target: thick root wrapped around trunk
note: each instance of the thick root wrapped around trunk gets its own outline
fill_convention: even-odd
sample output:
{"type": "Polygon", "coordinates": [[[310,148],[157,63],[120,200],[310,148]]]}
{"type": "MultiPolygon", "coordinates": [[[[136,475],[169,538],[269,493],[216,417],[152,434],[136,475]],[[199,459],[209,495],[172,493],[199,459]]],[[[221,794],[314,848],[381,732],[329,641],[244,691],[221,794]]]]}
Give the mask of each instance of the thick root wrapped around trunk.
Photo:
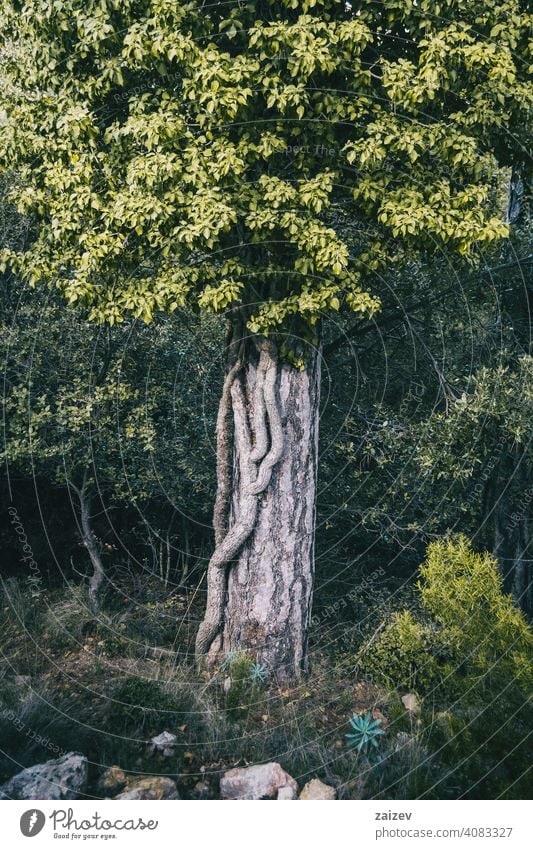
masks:
{"type": "MultiPolygon", "coordinates": [[[[258,363],[243,365],[228,373],[225,389],[229,386],[234,434],[229,529],[217,535],[217,544],[208,568],[208,594],[206,614],[198,633],[196,648],[198,659],[212,669],[231,651],[245,651],[275,679],[298,677],[307,667],[307,637],[313,586],[319,390],[319,361],[317,351],[309,356],[307,367],[303,372],[279,363],[275,349],[264,341],[258,363]]],[[[218,431],[218,445],[228,445],[226,433],[218,431]]],[[[221,500],[217,499],[219,517],[221,500]]]]}

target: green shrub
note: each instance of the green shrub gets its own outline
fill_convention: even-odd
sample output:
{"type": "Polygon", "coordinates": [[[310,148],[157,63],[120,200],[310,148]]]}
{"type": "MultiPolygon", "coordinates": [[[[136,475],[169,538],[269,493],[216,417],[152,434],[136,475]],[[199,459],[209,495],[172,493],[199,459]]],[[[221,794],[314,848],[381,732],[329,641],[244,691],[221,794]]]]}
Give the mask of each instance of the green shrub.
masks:
{"type": "Polygon", "coordinates": [[[113,688],[110,703],[110,714],[108,720],[108,728],[114,732],[129,735],[155,733],[167,728],[171,729],[187,721],[195,707],[191,691],[171,687],[164,682],[160,682],[140,677],[132,676],[126,678],[113,688]]]}
{"type": "Polygon", "coordinates": [[[395,687],[422,692],[427,691],[440,684],[447,670],[446,666],[440,664],[436,656],[436,646],[440,641],[439,634],[431,624],[419,621],[409,610],[393,613],[390,621],[373,645],[368,648],[364,646],[357,655],[357,662],[360,673],[367,677],[388,687],[395,687]]]}
{"type": "Polygon", "coordinates": [[[435,779],[425,793],[435,798],[456,798],[458,787],[465,798],[526,798],[528,777],[533,754],[531,740],[533,667],[532,662],[532,632],[521,612],[503,591],[503,583],[496,559],[488,553],[475,554],[464,535],[431,543],[420,571],[418,587],[420,610],[416,616],[407,610],[394,614],[390,622],[371,644],[360,650],[358,658],[360,671],[389,687],[416,689],[426,697],[425,704],[441,705],[432,716],[423,708],[418,728],[420,738],[431,753],[435,779]]]}
{"type": "Polygon", "coordinates": [[[428,549],[427,558],[421,569],[419,588],[423,609],[440,627],[449,648],[462,662],[462,670],[466,678],[465,687],[494,686],[498,681],[506,685],[511,681],[526,693],[530,693],[533,686],[533,634],[522,613],[515,605],[511,596],[503,593],[503,579],[496,559],[488,553],[478,554],[472,550],[466,537],[460,536],[431,543],[428,549]]]}
{"type": "Polygon", "coordinates": [[[390,622],[370,647],[362,647],[357,657],[360,672],[376,681],[392,687],[414,689],[422,693],[433,691],[448,697],[459,697],[473,701],[479,698],[480,689],[494,690],[498,686],[505,687],[508,699],[514,691],[518,699],[528,698],[533,685],[532,652],[532,632],[520,610],[514,604],[511,597],[503,593],[502,580],[496,560],[491,554],[475,554],[464,535],[432,543],[428,548],[427,557],[420,570],[421,577],[418,586],[421,608],[417,616],[406,610],[393,614],[390,622]]]}

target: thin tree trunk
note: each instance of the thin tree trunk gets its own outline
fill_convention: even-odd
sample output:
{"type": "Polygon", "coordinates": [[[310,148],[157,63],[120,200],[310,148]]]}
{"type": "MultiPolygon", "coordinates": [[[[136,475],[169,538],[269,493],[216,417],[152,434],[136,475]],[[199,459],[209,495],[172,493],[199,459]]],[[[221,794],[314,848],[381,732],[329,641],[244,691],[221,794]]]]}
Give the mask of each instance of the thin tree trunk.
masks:
{"type": "Polygon", "coordinates": [[[87,474],[85,474],[80,489],[69,481],[69,485],[74,491],[79,499],[82,537],[83,543],[87,550],[93,570],[89,582],[89,604],[91,611],[96,617],[100,612],[100,603],[101,589],[104,581],[105,573],[98,543],[92,527],[91,511],[91,500],[87,488],[87,474]]]}
{"type": "Polygon", "coordinates": [[[99,548],[92,528],[90,512],[90,501],[84,493],[81,501],[81,519],[84,545],[86,546],[93,569],[89,582],[89,602],[91,610],[94,615],[98,615],[100,611],[100,602],[101,590],[104,580],[104,570],[99,548]]]}
{"type": "Polygon", "coordinates": [[[516,602],[526,613],[531,614],[533,590],[531,579],[532,570],[530,557],[531,543],[529,528],[530,499],[523,494],[528,492],[528,483],[530,476],[530,470],[524,467],[522,454],[517,450],[512,457],[505,457],[505,464],[500,464],[499,469],[500,474],[494,476],[487,488],[487,496],[483,505],[484,517],[490,509],[492,516],[492,552],[499,561],[504,583],[504,592],[512,594],[516,602]],[[516,484],[514,493],[510,494],[505,484],[512,480],[516,484]]]}
{"type": "MultiPolygon", "coordinates": [[[[307,670],[307,642],[313,587],[320,367],[318,351],[309,351],[305,370],[301,371],[280,362],[270,343],[263,342],[259,362],[237,362],[227,376],[218,423],[228,411],[227,394],[231,399],[233,431],[233,469],[229,477],[222,454],[218,459],[218,468],[222,470],[215,514],[216,548],[208,570],[208,595],[206,616],[198,633],[197,654],[207,660],[208,667],[215,668],[230,651],[244,651],[276,680],[297,677],[307,670]],[[223,494],[229,490],[229,498],[224,502],[223,494]],[[230,504],[227,520],[222,518],[230,504]]],[[[217,432],[218,444],[227,450],[228,431],[217,432]]]]}

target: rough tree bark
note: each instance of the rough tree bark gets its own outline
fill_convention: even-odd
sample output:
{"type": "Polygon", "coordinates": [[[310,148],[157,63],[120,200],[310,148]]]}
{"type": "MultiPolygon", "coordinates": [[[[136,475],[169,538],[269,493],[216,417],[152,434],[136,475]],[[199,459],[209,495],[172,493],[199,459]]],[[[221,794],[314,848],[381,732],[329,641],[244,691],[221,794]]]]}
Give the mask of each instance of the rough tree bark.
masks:
{"type": "Polygon", "coordinates": [[[273,677],[279,680],[300,676],[307,668],[307,637],[313,589],[320,371],[320,359],[317,350],[308,350],[306,367],[302,372],[280,361],[274,345],[265,339],[256,341],[257,357],[241,351],[235,353],[224,384],[217,423],[217,464],[218,488],[214,517],[216,547],[208,568],[208,591],[206,613],[197,636],[196,651],[199,662],[212,669],[231,651],[245,651],[273,677]]]}

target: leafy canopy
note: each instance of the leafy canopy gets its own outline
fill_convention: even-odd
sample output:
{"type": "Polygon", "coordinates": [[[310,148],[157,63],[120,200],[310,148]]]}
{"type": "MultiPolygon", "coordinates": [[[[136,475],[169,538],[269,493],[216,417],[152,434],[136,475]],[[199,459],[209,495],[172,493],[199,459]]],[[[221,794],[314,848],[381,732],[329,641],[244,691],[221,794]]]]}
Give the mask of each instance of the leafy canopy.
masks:
{"type": "Polygon", "coordinates": [[[9,198],[34,225],[33,238],[25,250],[3,250],[3,264],[31,283],[57,284],[70,302],[87,306],[93,319],[115,323],[130,313],[149,322],[155,311],[193,305],[213,312],[248,303],[247,322],[252,332],[268,332],[294,318],[312,326],[324,310],[346,308],[370,315],[380,303],[368,290],[373,274],[400,250],[423,250],[446,245],[466,255],[507,232],[490,204],[496,165],[518,156],[513,131],[522,125],[533,100],[522,61],[530,19],[519,0],[385,0],[353,0],[272,0],[202,4],[194,0],[6,0],[1,4],[0,21],[8,46],[2,59],[0,166],[13,175],[9,198]],[[364,240],[354,238],[354,222],[363,222],[364,240]]]}

